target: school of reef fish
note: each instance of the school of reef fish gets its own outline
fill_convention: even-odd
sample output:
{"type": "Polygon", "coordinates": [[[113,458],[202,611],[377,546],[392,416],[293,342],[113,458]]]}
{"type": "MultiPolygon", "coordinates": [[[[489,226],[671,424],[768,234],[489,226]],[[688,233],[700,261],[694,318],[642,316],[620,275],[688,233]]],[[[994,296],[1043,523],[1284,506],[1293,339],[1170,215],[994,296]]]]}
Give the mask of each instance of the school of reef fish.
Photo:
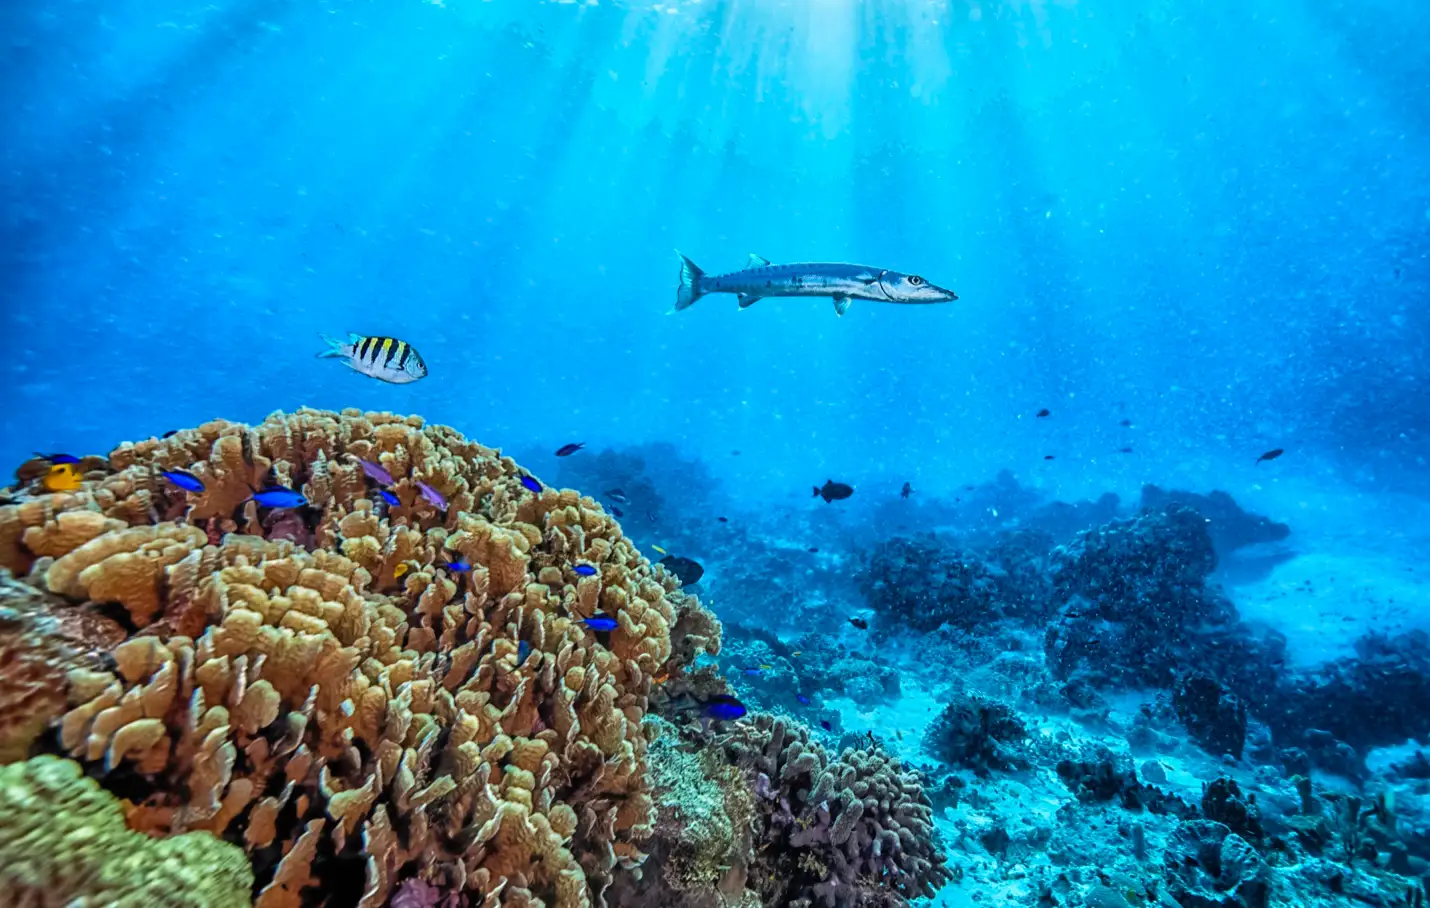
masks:
{"type": "Polygon", "coordinates": [[[665,445],[634,451],[558,449],[561,489],[493,449],[414,416],[301,409],[252,426],[219,420],[87,456],[41,454],[21,467],[0,508],[0,905],[603,907],[890,908],[956,889],[975,902],[1033,906],[1248,908],[1275,905],[1424,906],[1430,865],[1430,759],[1370,760],[1377,749],[1430,735],[1430,647],[1422,633],[1364,636],[1355,657],[1304,670],[1287,664],[1284,639],[1246,623],[1211,574],[1250,547],[1278,544],[1291,528],[1244,511],[1229,497],[1146,487],[1140,501],[1043,502],[1006,473],[948,503],[893,489],[881,515],[854,530],[830,516],[853,488],[829,480],[805,513],[773,515],[765,528],[722,516],[708,477],[665,445]],[[861,720],[896,702],[924,714],[919,722],[861,720]],[[920,530],[957,523],[958,537],[920,530]]]}

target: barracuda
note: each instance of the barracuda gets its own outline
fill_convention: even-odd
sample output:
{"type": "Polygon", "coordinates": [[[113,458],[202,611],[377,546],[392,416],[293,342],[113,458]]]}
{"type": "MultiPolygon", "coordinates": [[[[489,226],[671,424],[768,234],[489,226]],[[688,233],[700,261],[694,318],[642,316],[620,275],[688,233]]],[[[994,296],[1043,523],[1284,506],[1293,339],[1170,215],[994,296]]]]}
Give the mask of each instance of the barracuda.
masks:
{"type": "Polygon", "coordinates": [[[752,254],[744,270],[721,275],[708,275],[677,250],[681,266],[675,311],[686,309],[703,296],[712,293],[732,293],[737,295],[740,309],[747,308],[764,297],[832,297],[836,314],[842,316],[854,299],[903,304],[930,304],[958,300],[957,295],[918,276],[861,265],[837,263],[806,263],[774,265],[764,258],[752,254]]]}

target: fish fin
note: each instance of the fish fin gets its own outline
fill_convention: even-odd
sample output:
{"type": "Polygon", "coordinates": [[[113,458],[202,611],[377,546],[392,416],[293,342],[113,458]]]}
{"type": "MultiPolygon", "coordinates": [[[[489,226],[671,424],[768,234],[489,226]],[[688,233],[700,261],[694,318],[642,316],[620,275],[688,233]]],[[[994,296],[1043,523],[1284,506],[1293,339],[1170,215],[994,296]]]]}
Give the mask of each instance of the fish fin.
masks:
{"type": "Polygon", "coordinates": [[[341,357],[349,356],[344,348],[349,345],[345,342],[320,334],[323,341],[328,344],[329,348],[315,355],[318,358],[341,357]]]}
{"type": "Polygon", "coordinates": [[[852,302],[852,298],[846,295],[834,295],[833,302],[837,316],[843,316],[850,306],[852,302]]]}
{"type": "Polygon", "coordinates": [[[820,490],[817,486],[813,488],[813,497],[820,497],[820,490]]]}
{"type": "Polygon", "coordinates": [[[704,293],[700,286],[701,280],[704,276],[704,272],[689,259],[677,250],[676,253],[681,261],[680,279],[674,311],[684,310],[694,304],[704,293]]]}
{"type": "Polygon", "coordinates": [[[750,253],[746,265],[746,269],[750,269],[769,266],[772,263],[767,259],[754,253],[750,253]]]}
{"type": "Polygon", "coordinates": [[[759,301],[763,297],[743,293],[738,295],[738,300],[739,308],[743,310],[748,307],[759,301]]]}

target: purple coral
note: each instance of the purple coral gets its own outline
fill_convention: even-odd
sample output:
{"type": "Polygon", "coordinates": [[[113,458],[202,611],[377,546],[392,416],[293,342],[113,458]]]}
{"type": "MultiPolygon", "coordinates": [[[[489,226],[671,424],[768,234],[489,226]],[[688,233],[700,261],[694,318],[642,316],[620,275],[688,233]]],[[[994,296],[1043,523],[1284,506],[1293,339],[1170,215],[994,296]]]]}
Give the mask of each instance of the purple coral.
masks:
{"type": "Polygon", "coordinates": [[[950,877],[932,824],[932,810],[923,790],[922,777],[876,747],[846,750],[834,761],[809,735],[809,729],[761,714],[725,741],[729,757],[749,775],[764,815],[762,858],[773,865],[757,876],[765,902],[831,908],[872,908],[929,896],[950,877]]]}

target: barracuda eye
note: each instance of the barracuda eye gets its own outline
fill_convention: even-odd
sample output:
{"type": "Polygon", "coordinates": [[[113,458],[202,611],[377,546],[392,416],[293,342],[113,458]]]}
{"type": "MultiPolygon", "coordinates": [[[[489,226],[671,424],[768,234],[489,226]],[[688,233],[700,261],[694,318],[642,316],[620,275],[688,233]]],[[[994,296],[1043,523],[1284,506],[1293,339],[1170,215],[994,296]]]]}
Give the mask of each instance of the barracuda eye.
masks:
{"type": "Polygon", "coordinates": [[[916,275],[911,275],[913,276],[909,276],[908,281],[911,285],[916,286],[922,285],[924,283],[924,279],[916,275]]]}

